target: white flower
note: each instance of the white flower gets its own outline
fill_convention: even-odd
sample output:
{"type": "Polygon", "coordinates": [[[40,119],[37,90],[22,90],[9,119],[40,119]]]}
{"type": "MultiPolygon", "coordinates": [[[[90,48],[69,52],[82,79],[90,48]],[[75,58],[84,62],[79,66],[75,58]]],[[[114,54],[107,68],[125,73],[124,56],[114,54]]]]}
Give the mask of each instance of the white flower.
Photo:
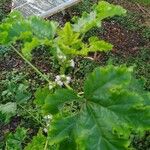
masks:
{"type": "Polygon", "coordinates": [[[55,80],[59,81],[61,78],[59,75],[57,75],[55,80]]]}
{"type": "Polygon", "coordinates": [[[46,133],[49,131],[47,130],[49,129],[45,128],[42,130],[46,133]]]}
{"type": "Polygon", "coordinates": [[[74,68],[75,67],[75,63],[73,59],[71,60],[70,61],[70,66],[74,68]]]}
{"type": "Polygon", "coordinates": [[[47,120],[51,120],[53,116],[51,115],[47,115],[43,117],[45,118],[43,119],[47,120]]]}
{"type": "Polygon", "coordinates": [[[57,80],[57,84],[60,86],[63,86],[63,82],[59,80],[58,82],[57,80]]]}
{"type": "Polygon", "coordinates": [[[67,76],[66,77],[63,73],[63,75],[57,75],[55,79],[56,84],[60,86],[63,86],[65,84],[63,83],[68,84],[71,82],[71,77],[67,76]]]}
{"type": "Polygon", "coordinates": [[[71,81],[71,77],[67,76],[66,78],[66,82],[64,83],[69,84],[71,81]]]}
{"type": "Polygon", "coordinates": [[[66,79],[67,81],[71,81],[71,77],[69,76],[67,76],[66,79]]]}

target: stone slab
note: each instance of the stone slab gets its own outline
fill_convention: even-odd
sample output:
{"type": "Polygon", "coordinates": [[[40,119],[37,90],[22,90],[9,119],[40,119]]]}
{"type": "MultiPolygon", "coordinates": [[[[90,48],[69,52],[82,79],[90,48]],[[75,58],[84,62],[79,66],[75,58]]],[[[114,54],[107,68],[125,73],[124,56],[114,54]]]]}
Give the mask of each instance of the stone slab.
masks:
{"type": "Polygon", "coordinates": [[[40,16],[45,18],[50,16],[69,7],[70,7],[75,4],[81,1],[82,0],[13,0],[13,10],[17,10],[19,11],[26,17],[33,15],[40,16]]]}

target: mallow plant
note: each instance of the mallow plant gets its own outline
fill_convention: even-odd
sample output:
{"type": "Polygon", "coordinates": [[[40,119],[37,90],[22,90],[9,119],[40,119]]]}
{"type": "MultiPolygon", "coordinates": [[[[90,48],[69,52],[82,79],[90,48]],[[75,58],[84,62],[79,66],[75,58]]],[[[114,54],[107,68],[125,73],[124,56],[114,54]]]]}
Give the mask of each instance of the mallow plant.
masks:
{"type": "Polygon", "coordinates": [[[47,134],[45,137],[41,129],[31,142],[25,148],[25,150],[33,150],[42,149],[46,150],[50,149],[77,150],[124,150],[129,149],[130,143],[130,136],[132,132],[135,132],[141,134],[150,129],[150,93],[144,91],[140,82],[133,78],[133,67],[120,66],[118,67],[110,65],[103,67],[96,68],[85,80],[82,92],[77,92],[77,89],[70,88],[71,77],[67,76],[66,69],[71,66],[75,68],[75,63],[73,59],[77,56],[87,56],[89,52],[94,52],[101,51],[106,52],[114,48],[111,44],[104,41],[95,36],[90,37],[86,43],[84,40],[85,34],[94,27],[101,27],[102,22],[105,18],[112,17],[116,15],[125,15],[126,10],[119,6],[113,5],[101,0],[97,5],[93,6],[93,11],[89,13],[83,13],[81,17],[74,17],[71,22],[67,22],[62,28],[55,21],[47,21],[37,17],[30,17],[26,20],[19,12],[13,12],[0,24],[0,44],[9,46],[42,77],[48,82],[48,87],[36,89],[35,98],[35,103],[37,107],[41,109],[46,123],[44,130],[47,134]],[[52,81],[36,67],[31,63],[32,57],[32,50],[41,45],[44,45],[48,47],[50,52],[60,66],[60,71],[52,81]],[[21,42],[21,50],[16,49],[16,42],[21,42]]]}

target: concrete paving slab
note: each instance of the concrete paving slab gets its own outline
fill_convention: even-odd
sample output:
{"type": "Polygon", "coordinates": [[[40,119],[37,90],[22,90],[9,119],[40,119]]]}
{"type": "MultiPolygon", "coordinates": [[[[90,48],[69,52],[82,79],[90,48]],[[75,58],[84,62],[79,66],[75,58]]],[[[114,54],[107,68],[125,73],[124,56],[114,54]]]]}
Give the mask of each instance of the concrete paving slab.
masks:
{"type": "Polygon", "coordinates": [[[13,0],[13,10],[17,10],[19,11],[26,17],[33,15],[40,16],[45,18],[50,16],[69,7],[70,7],[75,4],[81,1],[82,0],[13,0]]]}

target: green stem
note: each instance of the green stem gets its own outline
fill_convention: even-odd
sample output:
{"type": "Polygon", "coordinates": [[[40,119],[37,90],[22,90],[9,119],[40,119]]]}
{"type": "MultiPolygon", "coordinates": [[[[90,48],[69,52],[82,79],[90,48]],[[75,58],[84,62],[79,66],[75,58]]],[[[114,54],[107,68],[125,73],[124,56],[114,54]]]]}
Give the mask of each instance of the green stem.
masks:
{"type": "Polygon", "coordinates": [[[64,84],[69,90],[73,90],[72,87],[71,88],[68,84],[64,83],[64,84]]]}
{"type": "Polygon", "coordinates": [[[47,150],[48,143],[48,139],[47,138],[45,145],[44,150],[47,150]]]}
{"type": "MultiPolygon", "coordinates": [[[[33,68],[36,72],[37,73],[50,84],[53,84],[53,82],[51,81],[41,72],[28,60],[12,45],[9,46],[23,59],[31,68],[33,68]]],[[[65,84],[65,85],[68,89],[72,90],[72,89],[69,85],[65,84]]]]}
{"type": "Polygon", "coordinates": [[[23,109],[25,111],[33,118],[35,119],[33,120],[35,120],[44,127],[46,126],[40,121],[29,111],[22,106],[23,105],[17,104],[17,105],[23,109]]]}
{"type": "Polygon", "coordinates": [[[49,83],[51,83],[51,81],[41,72],[33,65],[32,64],[32,63],[25,58],[13,45],[10,45],[10,46],[22,59],[36,71],[39,75],[49,83]]]}

